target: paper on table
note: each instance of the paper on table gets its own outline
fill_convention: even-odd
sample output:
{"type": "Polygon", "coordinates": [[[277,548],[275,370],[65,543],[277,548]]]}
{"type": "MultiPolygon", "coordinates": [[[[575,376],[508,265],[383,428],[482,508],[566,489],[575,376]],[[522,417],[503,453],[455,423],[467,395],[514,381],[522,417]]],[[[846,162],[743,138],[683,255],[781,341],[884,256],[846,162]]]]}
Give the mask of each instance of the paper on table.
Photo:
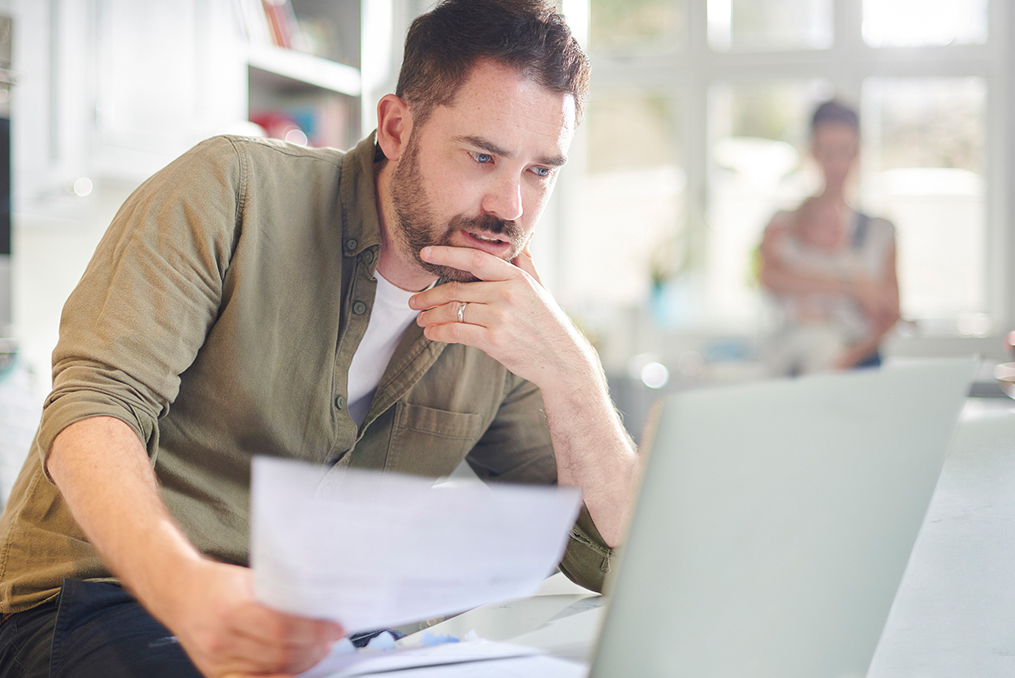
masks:
{"type": "Polygon", "coordinates": [[[543,655],[532,649],[510,644],[480,640],[371,654],[362,652],[335,653],[297,678],[357,678],[363,676],[382,675],[386,678],[397,676],[461,676],[465,678],[516,678],[521,675],[530,678],[586,678],[589,666],[543,655]]]}
{"type": "Polygon", "coordinates": [[[477,662],[414,668],[383,673],[384,678],[517,678],[521,676],[528,678],[587,678],[589,671],[588,665],[567,661],[554,657],[541,655],[477,662]]]}
{"type": "Polygon", "coordinates": [[[407,670],[416,670],[426,667],[448,667],[452,665],[466,664],[470,666],[503,660],[538,656],[540,651],[516,645],[480,640],[466,642],[442,644],[432,647],[416,647],[375,652],[336,647],[331,654],[310,670],[300,674],[297,678],[349,678],[379,674],[387,675],[393,672],[407,670]]]}
{"type": "Polygon", "coordinates": [[[289,460],[259,457],[253,463],[251,499],[251,557],[257,598],[271,606],[293,614],[336,620],[350,633],[402,624],[469,609],[479,605],[531,595],[559,561],[581,503],[577,488],[511,485],[432,487],[432,481],[411,477],[345,469],[327,469],[289,460]]]}

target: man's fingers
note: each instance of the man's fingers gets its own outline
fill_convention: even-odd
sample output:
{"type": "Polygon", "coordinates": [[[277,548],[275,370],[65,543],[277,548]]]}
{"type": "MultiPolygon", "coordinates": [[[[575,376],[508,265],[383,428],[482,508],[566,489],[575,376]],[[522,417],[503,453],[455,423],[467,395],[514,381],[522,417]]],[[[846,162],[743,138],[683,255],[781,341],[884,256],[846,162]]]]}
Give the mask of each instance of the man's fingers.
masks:
{"type": "Polygon", "coordinates": [[[511,278],[518,270],[511,263],[490,254],[477,249],[465,247],[430,246],[422,248],[419,256],[426,262],[465,271],[484,281],[499,280],[505,280],[511,278]]]}
{"type": "MultiPolygon", "coordinates": [[[[409,300],[410,307],[417,310],[433,309],[452,302],[489,303],[497,290],[504,291],[503,283],[528,276],[541,285],[537,272],[527,249],[510,263],[477,249],[440,246],[423,247],[420,254],[424,261],[469,272],[481,281],[468,283],[452,281],[414,295],[409,300]]],[[[449,317],[446,321],[452,322],[458,319],[449,317]]]]}
{"type": "Polygon", "coordinates": [[[246,672],[261,675],[265,673],[281,672],[287,675],[296,674],[307,670],[321,661],[331,650],[331,642],[305,644],[281,643],[272,643],[256,639],[249,635],[236,633],[217,650],[215,657],[208,657],[208,663],[225,668],[229,671],[242,673],[246,672]]]}
{"type": "Polygon", "coordinates": [[[269,608],[256,600],[253,591],[253,574],[248,568],[203,560],[194,579],[205,584],[190,588],[189,605],[181,606],[179,616],[169,628],[174,629],[184,649],[204,675],[216,677],[232,673],[259,675],[292,675],[309,669],[326,656],[334,642],[345,634],[340,625],[330,621],[299,617],[269,608]]]}
{"type": "Polygon", "coordinates": [[[461,302],[454,300],[439,305],[419,314],[416,321],[419,326],[426,327],[433,325],[452,323],[464,323],[489,327],[492,319],[491,312],[486,304],[475,302],[461,302]]]}
{"type": "Polygon", "coordinates": [[[531,276],[542,286],[542,282],[534,263],[528,243],[523,250],[512,262],[516,266],[531,276]]]}
{"type": "Polygon", "coordinates": [[[257,673],[274,672],[298,673],[313,667],[331,651],[331,644],[309,645],[275,645],[257,641],[248,636],[233,637],[228,642],[228,648],[224,648],[217,652],[215,657],[207,657],[209,664],[225,667],[232,671],[257,673]]]}
{"type": "Polygon", "coordinates": [[[462,344],[470,346],[483,346],[488,335],[488,331],[484,328],[477,325],[458,323],[457,322],[431,325],[424,327],[424,334],[429,340],[446,343],[462,344]]]}
{"type": "Polygon", "coordinates": [[[235,629],[237,633],[247,636],[258,642],[287,646],[309,646],[333,643],[346,634],[340,625],[330,621],[305,618],[277,611],[256,603],[237,618],[235,629]]]}
{"type": "Polygon", "coordinates": [[[302,618],[276,611],[254,602],[243,607],[224,631],[228,636],[212,646],[215,657],[209,657],[210,662],[228,667],[230,671],[249,672],[260,675],[267,671],[272,672],[278,671],[290,675],[304,671],[315,665],[329,653],[333,643],[345,633],[335,622],[302,618]]]}
{"type": "Polygon", "coordinates": [[[411,309],[422,310],[432,309],[442,305],[454,302],[465,302],[472,303],[485,301],[489,296],[491,283],[477,282],[468,283],[456,282],[448,282],[413,295],[408,302],[411,309]]]}

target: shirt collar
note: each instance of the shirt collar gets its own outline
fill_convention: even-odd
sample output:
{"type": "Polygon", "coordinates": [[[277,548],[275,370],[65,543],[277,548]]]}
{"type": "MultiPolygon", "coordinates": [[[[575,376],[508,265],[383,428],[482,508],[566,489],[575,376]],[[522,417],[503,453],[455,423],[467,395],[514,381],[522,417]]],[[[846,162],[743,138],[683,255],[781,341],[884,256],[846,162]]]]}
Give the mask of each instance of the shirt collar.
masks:
{"type": "Polygon", "coordinates": [[[380,245],[380,226],[376,198],[376,187],[374,178],[375,148],[375,133],[372,133],[346,154],[342,166],[340,195],[345,232],[343,243],[343,252],[345,256],[353,257],[358,256],[366,249],[375,248],[373,259],[375,265],[380,245]]]}

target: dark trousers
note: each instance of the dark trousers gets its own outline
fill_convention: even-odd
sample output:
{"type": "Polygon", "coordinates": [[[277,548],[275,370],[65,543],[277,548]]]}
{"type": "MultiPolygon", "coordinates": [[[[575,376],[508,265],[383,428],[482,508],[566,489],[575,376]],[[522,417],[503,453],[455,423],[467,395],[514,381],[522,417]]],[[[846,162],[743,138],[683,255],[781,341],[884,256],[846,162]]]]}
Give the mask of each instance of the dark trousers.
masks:
{"type": "Polygon", "coordinates": [[[157,678],[162,676],[176,678],[201,678],[199,673],[169,630],[156,620],[128,593],[118,585],[64,579],[61,592],[57,599],[23,612],[13,614],[0,624],[0,678],[157,678]]]}
{"type": "Polygon", "coordinates": [[[852,369],[856,369],[879,368],[883,362],[879,352],[875,350],[875,352],[863,360],[857,363],[852,369]]]}

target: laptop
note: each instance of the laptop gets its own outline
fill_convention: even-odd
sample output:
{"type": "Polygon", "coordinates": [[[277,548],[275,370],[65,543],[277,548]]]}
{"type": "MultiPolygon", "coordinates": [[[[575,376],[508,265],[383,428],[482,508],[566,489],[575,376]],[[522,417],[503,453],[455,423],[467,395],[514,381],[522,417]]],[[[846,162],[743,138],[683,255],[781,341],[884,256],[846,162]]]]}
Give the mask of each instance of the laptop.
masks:
{"type": "Polygon", "coordinates": [[[675,394],[662,403],[628,539],[607,587],[612,597],[594,655],[591,677],[847,678],[866,674],[936,484],[975,366],[972,358],[675,394]]]}

